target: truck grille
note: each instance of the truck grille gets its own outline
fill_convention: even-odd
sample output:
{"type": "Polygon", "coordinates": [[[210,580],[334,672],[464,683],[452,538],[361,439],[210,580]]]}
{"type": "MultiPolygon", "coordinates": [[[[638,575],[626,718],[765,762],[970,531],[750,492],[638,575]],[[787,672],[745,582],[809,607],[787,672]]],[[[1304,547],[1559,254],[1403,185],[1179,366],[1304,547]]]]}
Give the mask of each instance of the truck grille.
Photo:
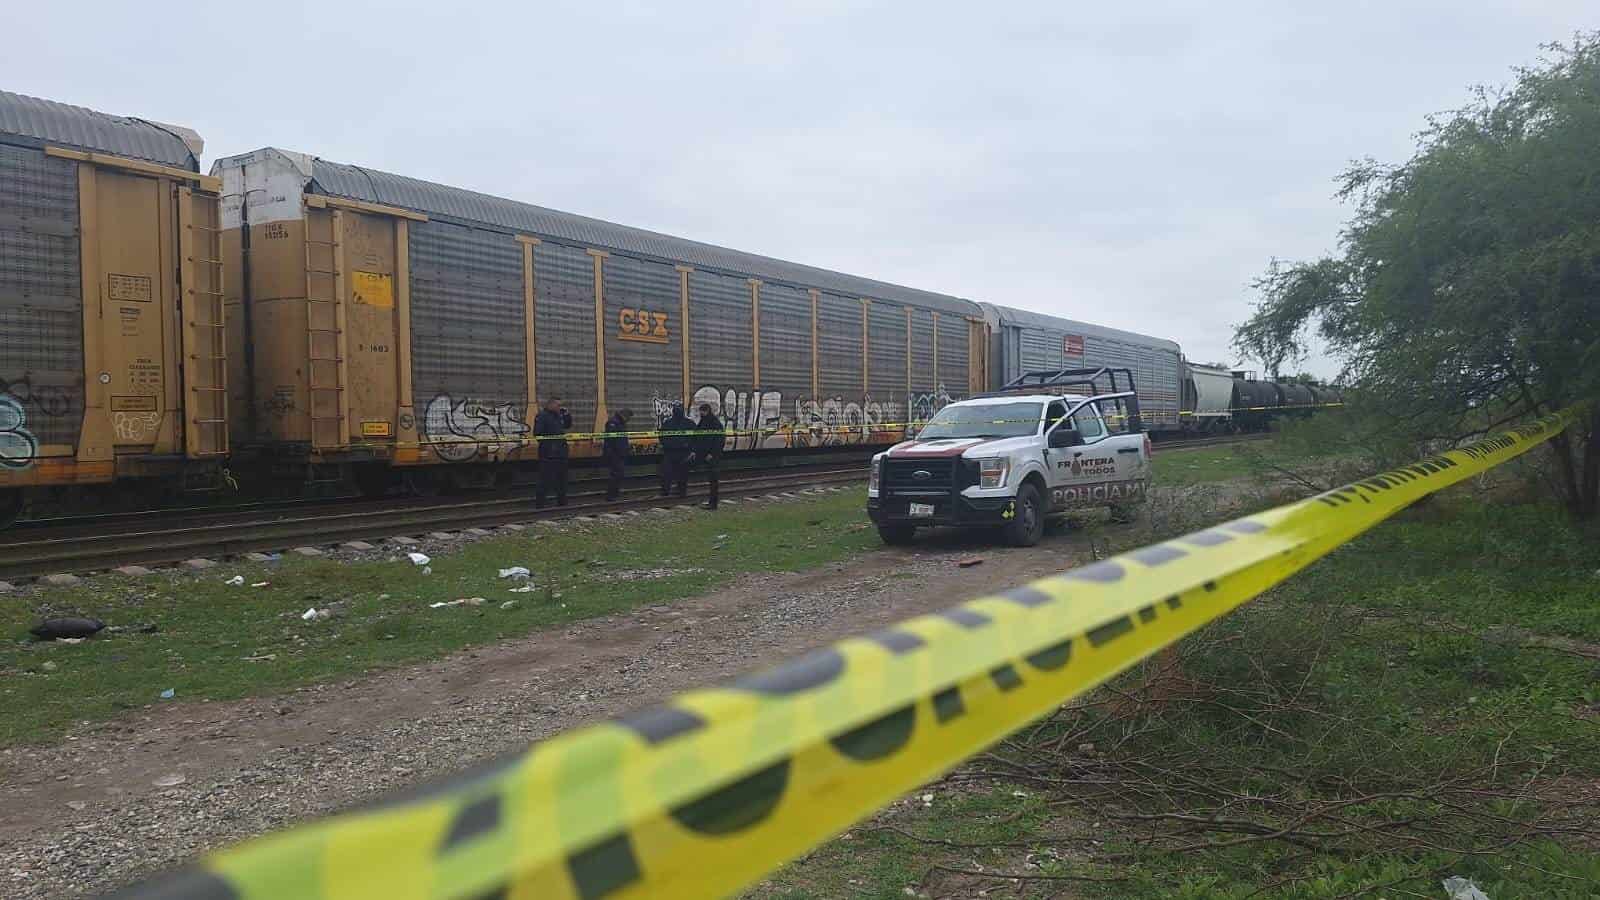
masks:
{"type": "Polygon", "coordinates": [[[887,495],[918,497],[951,496],[957,489],[958,456],[923,460],[906,460],[888,459],[884,460],[880,476],[880,490],[887,495]]]}

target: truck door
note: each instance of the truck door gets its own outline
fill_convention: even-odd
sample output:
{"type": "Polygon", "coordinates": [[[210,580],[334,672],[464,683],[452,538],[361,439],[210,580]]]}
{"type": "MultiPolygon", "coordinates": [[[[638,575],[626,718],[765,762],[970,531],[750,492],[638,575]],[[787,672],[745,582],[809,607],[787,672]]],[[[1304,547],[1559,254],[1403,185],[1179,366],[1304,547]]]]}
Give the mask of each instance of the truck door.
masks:
{"type": "Polygon", "coordinates": [[[1059,427],[1070,427],[1071,423],[1067,416],[1067,403],[1058,400],[1050,403],[1046,408],[1044,420],[1044,451],[1046,475],[1050,491],[1047,501],[1052,510],[1059,510],[1067,507],[1058,489],[1069,485],[1070,465],[1075,451],[1081,450],[1081,447],[1052,448],[1049,444],[1049,436],[1059,427]]]}
{"type": "MultiPolygon", "coordinates": [[[[1115,474],[1108,480],[1105,499],[1101,501],[1110,505],[1121,505],[1143,501],[1150,474],[1150,461],[1145,449],[1147,442],[1144,432],[1112,432],[1102,441],[1109,452],[1105,455],[1115,459],[1115,474]]],[[[1098,403],[1089,404],[1098,407],[1098,403]]]]}
{"type": "Polygon", "coordinates": [[[1071,447],[1049,450],[1054,480],[1052,484],[1052,506],[1058,510],[1108,505],[1142,497],[1145,474],[1142,456],[1143,434],[1111,434],[1097,404],[1091,401],[1080,405],[1066,418],[1052,427],[1073,428],[1082,442],[1071,447]]]}

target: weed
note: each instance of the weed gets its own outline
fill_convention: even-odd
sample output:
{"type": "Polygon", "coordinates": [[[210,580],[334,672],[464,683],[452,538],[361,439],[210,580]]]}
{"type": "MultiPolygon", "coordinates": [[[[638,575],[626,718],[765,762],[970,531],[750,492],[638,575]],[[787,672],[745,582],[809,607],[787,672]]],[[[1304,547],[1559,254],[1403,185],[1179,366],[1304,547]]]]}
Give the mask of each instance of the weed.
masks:
{"type": "Polygon", "coordinates": [[[872,531],[850,527],[863,520],[863,498],[855,491],[818,499],[702,514],[644,515],[620,524],[598,524],[548,532],[540,527],[515,536],[482,540],[436,556],[429,576],[403,558],[362,562],[294,557],[263,566],[229,564],[198,575],[102,576],[75,588],[0,599],[0,632],[13,640],[0,651],[0,745],[58,736],[74,722],[97,720],[155,703],[162,690],[173,688],[178,699],[228,699],[279,692],[297,686],[399,665],[585,618],[693,596],[748,572],[804,570],[876,547],[872,531]],[[28,642],[26,632],[41,616],[86,614],[116,625],[156,624],[156,634],[120,630],[74,645],[28,642]],[[497,570],[515,564],[533,569],[537,592],[512,594],[497,570]],[[483,596],[485,604],[432,609],[430,603],[483,596]],[[310,607],[335,609],[335,618],[305,622],[300,615],[310,607]],[[246,584],[270,580],[267,588],[235,587],[223,583],[234,574],[244,574],[246,584]],[[639,577],[637,569],[665,566],[666,577],[639,577]]]}

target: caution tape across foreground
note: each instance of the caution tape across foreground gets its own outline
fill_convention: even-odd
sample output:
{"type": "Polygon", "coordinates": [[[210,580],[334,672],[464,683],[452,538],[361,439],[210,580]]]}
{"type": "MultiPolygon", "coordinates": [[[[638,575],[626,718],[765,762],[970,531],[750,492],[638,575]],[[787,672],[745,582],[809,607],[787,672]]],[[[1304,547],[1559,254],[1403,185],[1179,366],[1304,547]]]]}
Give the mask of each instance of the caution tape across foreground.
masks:
{"type": "Polygon", "coordinates": [[[1511,431],[1302,501],[1239,519],[843,642],[720,687],[685,693],[661,706],[556,737],[527,751],[412,795],[206,856],[197,867],[124,893],[133,898],[420,900],[715,897],[733,892],[1017,729],[1239,606],[1419,498],[1514,458],[1560,432],[1576,414],[1568,410],[1511,431]]]}

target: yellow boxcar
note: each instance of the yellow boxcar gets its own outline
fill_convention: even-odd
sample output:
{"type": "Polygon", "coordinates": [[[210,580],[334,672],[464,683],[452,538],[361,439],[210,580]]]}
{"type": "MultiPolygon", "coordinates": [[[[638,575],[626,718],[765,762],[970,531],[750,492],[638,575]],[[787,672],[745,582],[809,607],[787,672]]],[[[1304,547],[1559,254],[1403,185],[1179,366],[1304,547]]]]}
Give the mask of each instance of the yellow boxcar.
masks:
{"type": "Polygon", "coordinates": [[[139,494],[140,478],[172,486],[206,484],[227,452],[227,397],[217,179],[197,172],[202,140],[189,130],[0,91],[0,521],[14,519],[27,500],[56,499],[66,510],[77,507],[81,487],[118,482],[118,494],[139,494]]]}

